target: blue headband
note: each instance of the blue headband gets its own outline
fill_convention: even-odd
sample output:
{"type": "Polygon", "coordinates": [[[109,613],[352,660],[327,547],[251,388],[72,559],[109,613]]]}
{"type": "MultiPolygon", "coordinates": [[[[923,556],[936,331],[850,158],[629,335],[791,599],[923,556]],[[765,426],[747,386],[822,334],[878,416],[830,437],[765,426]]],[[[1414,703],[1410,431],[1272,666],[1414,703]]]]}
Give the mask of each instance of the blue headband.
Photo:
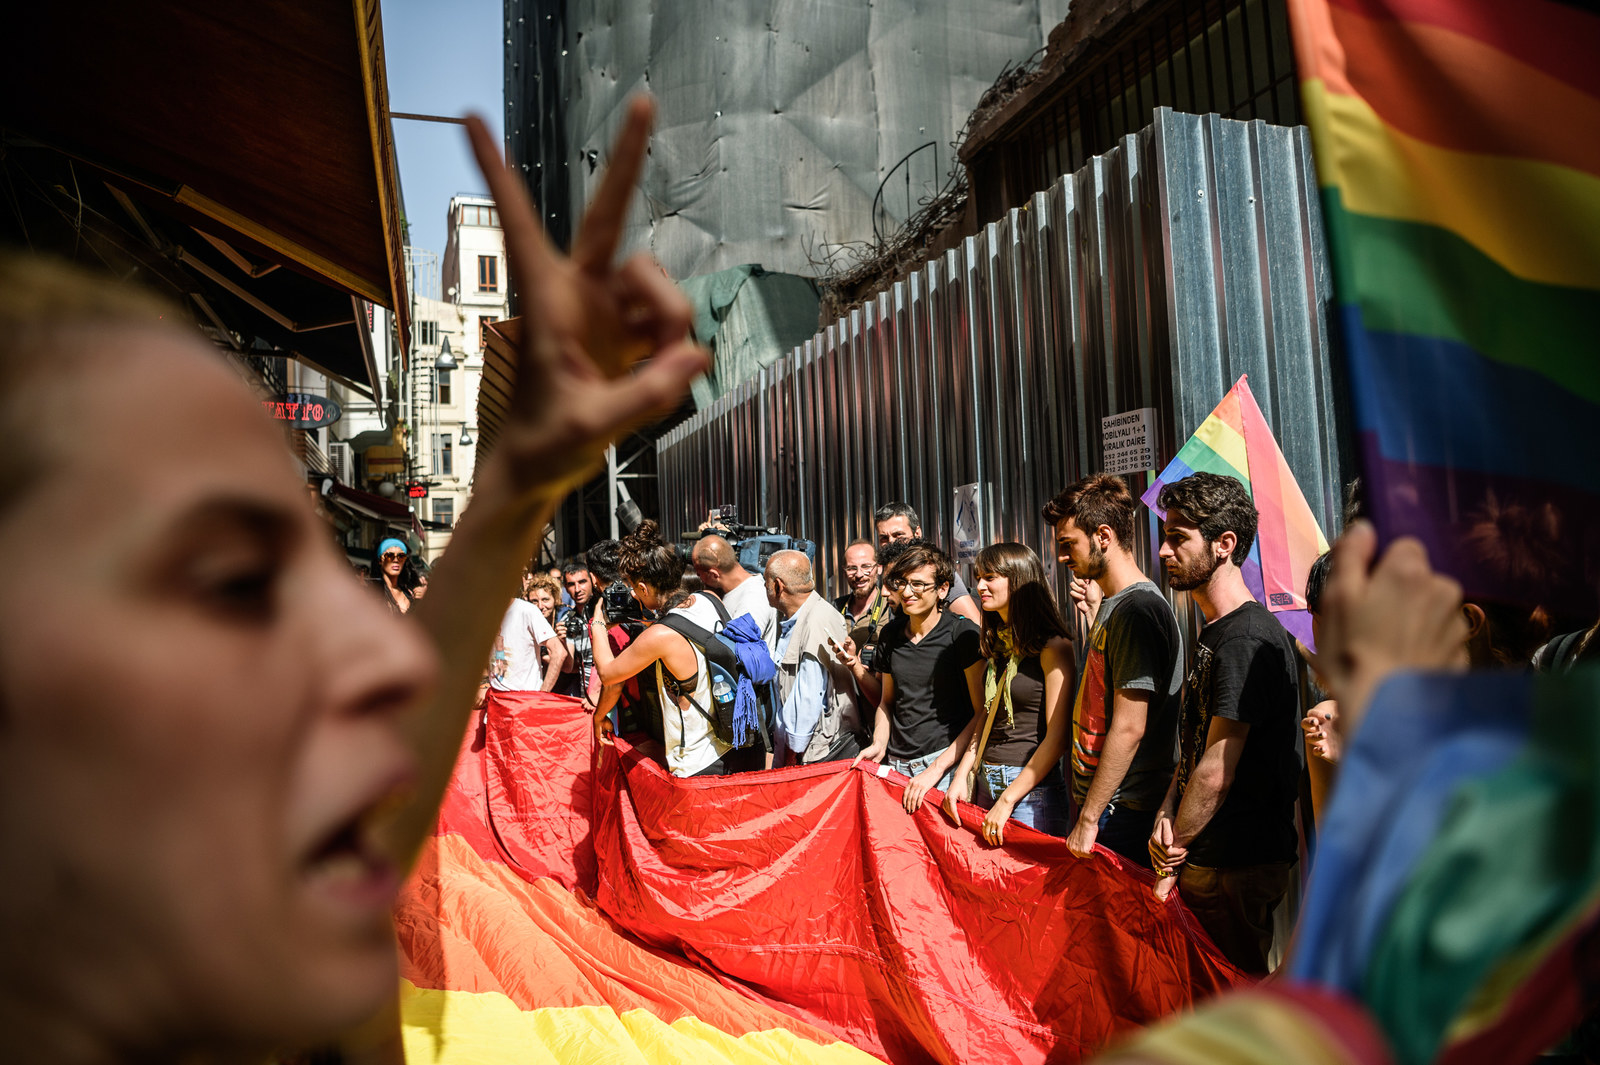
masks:
{"type": "Polygon", "coordinates": [[[403,554],[409,554],[408,550],[404,542],[394,538],[388,538],[379,543],[378,549],[378,553],[380,557],[388,551],[391,547],[397,549],[403,554]]]}

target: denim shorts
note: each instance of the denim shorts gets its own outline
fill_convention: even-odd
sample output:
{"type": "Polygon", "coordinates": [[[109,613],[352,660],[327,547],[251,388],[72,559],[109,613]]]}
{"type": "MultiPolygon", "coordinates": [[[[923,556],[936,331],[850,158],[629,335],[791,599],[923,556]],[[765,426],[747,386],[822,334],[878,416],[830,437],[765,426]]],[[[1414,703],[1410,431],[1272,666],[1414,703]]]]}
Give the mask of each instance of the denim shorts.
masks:
{"type": "MultiPolygon", "coordinates": [[[[1070,833],[1069,806],[1064,777],[1056,766],[1025,796],[1014,805],[1010,818],[1050,835],[1064,837],[1070,833]]],[[[999,795],[1020,775],[1022,767],[986,764],[980,767],[974,789],[973,803],[985,809],[991,808],[999,795]]]]}
{"type": "MultiPolygon", "coordinates": [[[[912,779],[933,764],[943,751],[906,761],[897,759],[890,759],[887,764],[894,770],[903,774],[912,779]]],[[[954,767],[951,767],[934,787],[938,790],[943,791],[948,789],[953,781],[954,767]]]]}

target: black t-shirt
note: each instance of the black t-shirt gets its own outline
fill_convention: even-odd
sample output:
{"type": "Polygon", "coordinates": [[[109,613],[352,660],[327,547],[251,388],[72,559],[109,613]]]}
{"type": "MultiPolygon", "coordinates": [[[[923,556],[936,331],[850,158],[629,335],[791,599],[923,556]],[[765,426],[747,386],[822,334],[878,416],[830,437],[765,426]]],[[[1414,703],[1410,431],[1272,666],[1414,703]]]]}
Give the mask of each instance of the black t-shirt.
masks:
{"type": "Polygon", "coordinates": [[[973,718],[974,713],[964,671],[982,658],[979,627],[963,617],[944,610],[933,630],[915,644],[909,638],[907,617],[898,616],[882,630],[874,668],[893,677],[895,690],[888,755],[897,760],[913,760],[946,749],[973,718]]]}
{"type": "Polygon", "coordinates": [[[1182,640],[1172,608],[1153,583],[1140,580],[1103,601],[1091,636],[1074,704],[1071,758],[1073,796],[1080,804],[1085,801],[1112,724],[1117,691],[1150,691],[1145,731],[1129,768],[1111,801],[1118,806],[1147,811],[1157,810],[1167,793],[1178,757],[1177,737],[1183,675],[1182,640]]]}
{"type": "Polygon", "coordinates": [[[1298,846],[1294,810],[1304,757],[1296,649],[1290,636],[1266,608],[1252,601],[1208,624],[1199,635],[1194,665],[1187,682],[1181,733],[1182,755],[1179,770],[1180,796],[1204,751],[1213,717],[1220,716],[1250,725],[1244,748],[1225,800],[1189,848],[1188,861],[1203,867],[1228,868],[1296,860],[1298,846]]]}
{"type": "MultiPolygon", "coordinates": [[[[1045,675],[1039,654],[1019,660],[1017,672],[1010,685],[1012,704],[1012,725],[1007,728],[1004,700],[995,711],[995,720],[984,755],[985,764],[1013,767],[1025,766],[1047,734],[1047,716],[1043,713],[1045,694],[1045,675]]],[[[1002,677],[1007,664],[1002,658],[996,667],[1002,677]]]]}

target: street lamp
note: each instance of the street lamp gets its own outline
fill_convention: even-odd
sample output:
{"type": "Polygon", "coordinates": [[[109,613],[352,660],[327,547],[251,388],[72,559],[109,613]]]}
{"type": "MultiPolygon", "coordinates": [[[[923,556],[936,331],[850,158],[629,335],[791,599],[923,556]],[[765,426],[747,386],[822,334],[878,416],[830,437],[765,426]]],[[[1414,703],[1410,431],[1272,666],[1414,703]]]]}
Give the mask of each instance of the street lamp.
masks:
{"type": "Polygon", "coordinates": [[[474,438],[466,425],[463,425],[459,439],[459,443],[463,446],[470,446],[475,442],[474,438]]]}
{"type": "Polygon", "coordinates": [[[454,370],[457,366],[457,362],[451,352],[448,336],[445,336],[442,340],[440,352],[434,362],[435,370],[454,370]]]}

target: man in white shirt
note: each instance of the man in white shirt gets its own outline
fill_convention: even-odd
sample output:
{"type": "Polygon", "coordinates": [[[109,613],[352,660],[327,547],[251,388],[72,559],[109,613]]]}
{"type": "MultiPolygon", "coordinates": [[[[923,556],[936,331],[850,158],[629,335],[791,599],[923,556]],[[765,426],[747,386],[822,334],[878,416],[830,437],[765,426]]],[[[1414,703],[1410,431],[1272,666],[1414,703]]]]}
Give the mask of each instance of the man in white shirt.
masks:
{"type": "Polygon", "coordinates": [[[775,654],[778,636],[778,621],[776,612],[769,602],[763,577],[743,569],[731,544],[722,536],[711,534],[701,538],[692,549],[691,562],[703,584],[721,597],[730,619],[748,613],[756,623],[769,650],[775,654]]]}
{"type": "Polygon", "coordinates": [[[499,691],[551,691],[559,679],[562,665],[567,655],[564,640],[559,637],[537,607],[523,599],[514,599],[503,617],[492,655],[489,676],[490,686],[499,691]],[[548,664],[541,669],[540,654],[541,646],[548,652],[548,664]]]}

